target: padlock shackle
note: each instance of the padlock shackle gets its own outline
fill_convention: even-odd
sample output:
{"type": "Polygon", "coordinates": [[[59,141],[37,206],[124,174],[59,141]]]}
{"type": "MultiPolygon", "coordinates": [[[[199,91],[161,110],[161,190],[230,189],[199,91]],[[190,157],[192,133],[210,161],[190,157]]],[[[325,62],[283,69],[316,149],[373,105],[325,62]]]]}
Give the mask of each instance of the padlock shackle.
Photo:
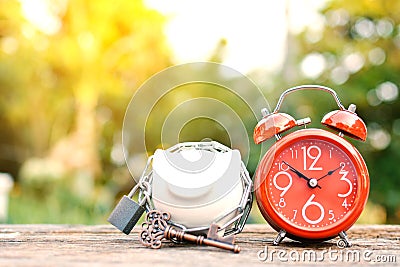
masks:
{"type": "Polygon", "coordinates": [[[338,96],[334,90],[328,87],[323,86],[319,85],[302,85],[294,87],[293,87],[286,90],[282,93],[274,110],[273,113],[277,113],[278,112],[280,108],[284,98],[289,94],[295,91],[302,90],[318,90],[325,91],[331,94],[334,98],[340,110],[345,110],[345,108],[342,104],[338,96]]]}

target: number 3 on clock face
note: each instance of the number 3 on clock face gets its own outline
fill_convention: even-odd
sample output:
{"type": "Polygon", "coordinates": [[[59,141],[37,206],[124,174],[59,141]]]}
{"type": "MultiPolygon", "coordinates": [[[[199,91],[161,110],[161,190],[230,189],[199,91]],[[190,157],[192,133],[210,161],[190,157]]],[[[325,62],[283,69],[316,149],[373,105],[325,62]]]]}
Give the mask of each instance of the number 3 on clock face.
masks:
{"type": "Polygon", "coordinates": [[[275,146],[269,150],[261,162],[256,174],[255,189],[258,205],[262,213],[269,223],[277,230],[284,229],[288,235],[295,239],[302,240],[306,239],[319,240],[329,239],[348,229],[356,220],[364,207],[368,195],[367,170],[364,162],[357,150],[344,139],[324,130],[316,129],[305,129],[293,133],[280,140],[275,146]]]}

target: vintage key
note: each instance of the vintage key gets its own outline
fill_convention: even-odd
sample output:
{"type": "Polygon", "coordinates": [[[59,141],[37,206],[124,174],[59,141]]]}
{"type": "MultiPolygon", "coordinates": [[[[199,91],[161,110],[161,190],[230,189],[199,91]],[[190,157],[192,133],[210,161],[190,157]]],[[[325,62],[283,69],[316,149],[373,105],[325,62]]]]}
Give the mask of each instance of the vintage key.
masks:
{"type": "Polygon", "coordinates": [[[145,199],[142,200],[140,204],[139,204],[132,200],[132,197],[139,187],[139,182],[131,191],[128,196],[124,195],[112,212],[108,218],[108,222],[115,226],[119,230],[128,235],[141,217],[145,210],[143,206],[145,203],[145,199]]]}
{"type": "Polygon", "coordinates": [[[198,245],[205,245],[212,246],[232,251],[235,253],[240,253],[240,247],[234,243],[234,237],[218,237],[217,232],[218,226],[214,224],[210,227],[209,233],[207,238],[201,235],[197,236],[192,234],[185,233],[184,231],[178,230],[167,223],[170,218],[170,214],[167,212],[161,212],[156,210],[152,210],[147,214],[146,221],[142,225],[143,230],[140,235],[140,241],[144,246],[156,249],[160,248],[163,239],[166,239],[179,242],[184,241],[195,243],[198,245]]]}

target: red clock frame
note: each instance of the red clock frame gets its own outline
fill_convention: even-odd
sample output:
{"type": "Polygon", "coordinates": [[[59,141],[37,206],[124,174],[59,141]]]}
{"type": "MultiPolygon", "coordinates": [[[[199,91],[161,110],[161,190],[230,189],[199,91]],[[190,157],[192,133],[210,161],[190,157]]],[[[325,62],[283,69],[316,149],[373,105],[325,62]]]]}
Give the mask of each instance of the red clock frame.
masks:
{"type": "Polygon", "coordinates": [[[361,155],[355,147],[342,137],[322,129],[303,129],[291,133],[276,142],[267,152],[261,161],[256,172],[255,185],[255,193],[258,206],[262,214],[269,224],[277,231],[284,230],[287,232],[287,236],[293,239],[303,241],[321,241],[333,238],[343,231],[347,230],[354,224],[361,214],[367,201],[369,192],[369,177],[367,167],[361,155]],[[334,224],[323,227],[304,229],[304,227],[298,227],[291,223],[276,211],[270,199],[268,198],[266,182],[269,175],[272,164],[275,160],[275,156],[280,154],[286,148],[299,141],[308,139],[316,139],[325,141],[337,146],[350,158],[356,170],[358,186],[353,208],[339,221],[334,224]]]}

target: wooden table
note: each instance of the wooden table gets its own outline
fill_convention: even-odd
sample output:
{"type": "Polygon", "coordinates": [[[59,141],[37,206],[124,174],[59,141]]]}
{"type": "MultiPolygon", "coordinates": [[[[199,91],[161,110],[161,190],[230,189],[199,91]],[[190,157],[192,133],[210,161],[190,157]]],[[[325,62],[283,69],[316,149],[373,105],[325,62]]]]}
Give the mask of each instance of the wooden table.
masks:
{"type": "Polygon", "coordinates": [[[272,240],[277,234],[267,225],[247,225],[242,233],[237,236],[236,242],[241,248],[241,252],[237,254],[212,247],[202,247],[191,245],[179,245],[169,242],[164,243],[162,248],[157,250],[146,248],[141,245],[138,239],[140,228],[136,227],[128,237],[110,225],[87,226],[73,225],[0,225],[0,266],[150,266],[155,267],[164,266],[263,266],[274,264],[294,264],[308,265],[318,263],[333,263],[348,264],[377,262],[381,265],[390,266],[400,264],[400,225],[356,225],[347,232],[353,244],[352,248],[345,249],[337,248],[337,239],[318,244],[306,245],[286,239],[280,246],[275,247],[271,245],[272,240]]]}

